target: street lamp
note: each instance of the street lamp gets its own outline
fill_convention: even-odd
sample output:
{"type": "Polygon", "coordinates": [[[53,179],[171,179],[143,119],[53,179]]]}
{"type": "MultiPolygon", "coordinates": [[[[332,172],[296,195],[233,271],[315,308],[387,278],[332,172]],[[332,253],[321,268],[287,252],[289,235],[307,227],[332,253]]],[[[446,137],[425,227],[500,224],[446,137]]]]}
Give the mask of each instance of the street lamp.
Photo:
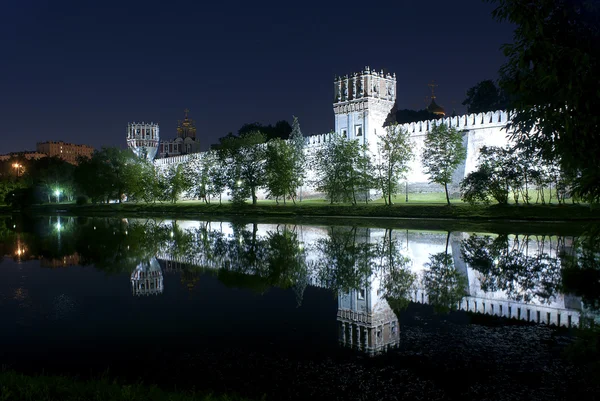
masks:
{"type": "Polygon", "coordinates": [[[60,201],[60,197],[61,191],[58,189],[56,189],[54,193],[55,193],[55,195],[57,198],[57,203],[61,202],[60,201]]]}
{"type": "Polygon", "coordinates": [[[23,166],[24,165],[22,165],[18,163],[14,163],[13,165],[12,163],[12,167],[16,169],[17,175],[17,177],[20,177],[23,166]]]}

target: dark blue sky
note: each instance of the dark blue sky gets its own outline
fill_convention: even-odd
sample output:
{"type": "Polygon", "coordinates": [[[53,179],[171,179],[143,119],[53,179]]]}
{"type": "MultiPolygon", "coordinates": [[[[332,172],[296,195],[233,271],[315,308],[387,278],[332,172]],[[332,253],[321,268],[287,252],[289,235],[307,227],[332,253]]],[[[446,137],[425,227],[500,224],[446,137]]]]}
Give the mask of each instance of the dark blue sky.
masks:
{"type": "Polygon", "coordinates": [[[38,141],[59,140],[95,146],[125,146],[126,124],[130,121],[159,122],[161,138],[174,138],[177,121],[187,107],[196,121],[203,148],[247,122],[272,123],[298,115],[304,135],[330,131],[333,127],[333,77],[357,71],[368,65],[378,70],[384,68],[397,74],[397,91],[399,108],[425,108],[431,79],[437,82],[437,102],[450,111],[455,108],[462,113],[466,89],[485,79],[496,79],[498,68],[505,61],[499,46],[512,40],[512,26],[495,22],[490,15],[493,5],[482,1],[449,1],[445,0],[380,2],[362,1],[331,2],[323,1],[274,2],[109,0],[98,1],[4,0],[0,3],[0,153],[32,149],[38,141]]]}

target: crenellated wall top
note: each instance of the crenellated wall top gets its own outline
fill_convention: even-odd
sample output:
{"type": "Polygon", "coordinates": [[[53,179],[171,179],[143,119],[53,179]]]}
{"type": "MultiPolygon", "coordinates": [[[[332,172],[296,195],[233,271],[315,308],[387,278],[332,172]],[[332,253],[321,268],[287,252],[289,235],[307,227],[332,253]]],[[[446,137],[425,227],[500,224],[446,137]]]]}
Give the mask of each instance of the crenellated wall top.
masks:
{"type": "Polygon", "coordinates": [[[429,131],[434,124],[440,125],[442,124],[459,129],[479,129],[483,128],[503,126],[507,124],[509,119],[509,113],[505,110],[498,110],[484,113],[475,113],[459,116],[442,118],[402,124],[399,126],[405,129],[410,133],[424,133],[429,131]]]}

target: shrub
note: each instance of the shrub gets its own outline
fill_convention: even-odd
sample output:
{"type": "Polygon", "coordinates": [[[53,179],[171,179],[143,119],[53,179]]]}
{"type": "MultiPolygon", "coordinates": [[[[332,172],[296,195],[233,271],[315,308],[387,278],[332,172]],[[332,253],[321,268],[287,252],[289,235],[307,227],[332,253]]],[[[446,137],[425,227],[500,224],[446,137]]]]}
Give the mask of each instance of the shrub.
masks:
{"type": "Polygon", "coordinates": [[[76,202],[77,205],[84,205],[88,203],[88,197],[84,195],[81,195],[77,197],[76,202]]]}

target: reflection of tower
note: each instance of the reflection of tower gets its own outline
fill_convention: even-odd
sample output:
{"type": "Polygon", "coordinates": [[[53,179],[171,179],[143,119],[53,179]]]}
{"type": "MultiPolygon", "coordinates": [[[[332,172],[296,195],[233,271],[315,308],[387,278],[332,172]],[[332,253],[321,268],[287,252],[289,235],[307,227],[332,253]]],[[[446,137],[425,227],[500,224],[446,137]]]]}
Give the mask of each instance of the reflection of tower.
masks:
{"type": "Polygon", "coordinates": [[[372,288],[353,290],[338,296],[338,318],[339,340],[342,345],[356,349],[371,355],[377,354],[398,346],[400,339],[398,318],[384,297],[380,298],[372,288]]]}
{"type": "Polygon", "coordinates": [[[162,293],[164,288],[162,271],[156,257],[152,257],[149,261],[139,263],[131,275],[132,290],[134,295],[153,295],[162,293]]]}
{"type": "Polygon", "coordinates": [[[127,134],[127,145],[138,157],[147,159],[148,160],[153,160],[157,153],[159,141],[159,128],[158,124],[152,123],[134,123],[128,123],[127,134]]]}

